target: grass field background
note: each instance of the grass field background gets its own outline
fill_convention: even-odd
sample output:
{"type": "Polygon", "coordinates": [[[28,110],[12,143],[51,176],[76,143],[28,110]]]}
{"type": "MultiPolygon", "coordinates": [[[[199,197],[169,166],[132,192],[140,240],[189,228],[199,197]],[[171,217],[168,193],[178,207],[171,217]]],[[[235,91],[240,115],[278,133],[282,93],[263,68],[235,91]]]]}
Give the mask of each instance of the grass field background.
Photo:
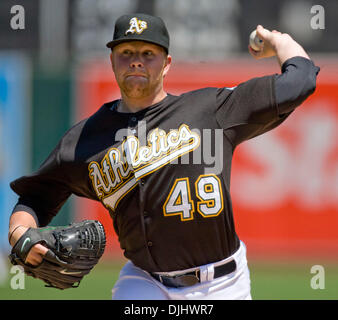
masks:
{"type": "MultiPolygon", "coordinates": [[[[329,300],[338,300],[338,262],[328,262],[322,264],[325,271],[325,289],[316,289],[311,288],[311,278],[315,275],[311,273],[312,261],[281,261],[277,262],[251,261],[249,264],[251,279],[252,299],[269,300],[320,300],[324,299],[329,300]]],[[[10,288],[11,275],[4,281],[0,287],[0,300],[24,300],[28,299],[33,300],[107,300],[111,299],[111,290],[118,277],[119,272],[125,261],[121,259],[115,260],[106,260],[102,261],[94,268],[90,274],[83,279],[79,287],[65,290],[60,290],[44,287],[44,282],[25,276],[25,289],[20,289],[14,290],[10,288]]]]}

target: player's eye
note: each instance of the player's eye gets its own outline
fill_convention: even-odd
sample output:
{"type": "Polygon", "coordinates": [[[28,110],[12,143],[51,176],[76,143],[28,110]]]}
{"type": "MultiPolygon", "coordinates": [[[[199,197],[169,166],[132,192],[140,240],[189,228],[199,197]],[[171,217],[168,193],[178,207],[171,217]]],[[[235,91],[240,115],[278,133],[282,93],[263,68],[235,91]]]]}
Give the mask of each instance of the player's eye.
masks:
{"type": "Polygon", "coordinates": [[[124,56],[128,56],[132,54],[132,51],[128,49],[126,49],[122,51],[122,53],[124,56]]]}
{"type": "Polygon", "coordinates": [[[153,56],[153,52],[149,50],[146,50],[146,52],[145,50],[143,54],[147,57],[152,57],[153,56]]]}

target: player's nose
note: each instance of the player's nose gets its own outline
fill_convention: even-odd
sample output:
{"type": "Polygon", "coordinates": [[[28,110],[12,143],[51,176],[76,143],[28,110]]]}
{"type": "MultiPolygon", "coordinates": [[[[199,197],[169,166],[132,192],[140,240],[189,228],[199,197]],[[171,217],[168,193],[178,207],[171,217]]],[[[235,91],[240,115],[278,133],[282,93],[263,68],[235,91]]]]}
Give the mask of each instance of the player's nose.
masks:
{"type": "Polygon", "coordinates": [[[137,56],[133,56],[135,57],[130,61],[130,67],[133,68],[142,68],[144,66],[142,62],[142,61],[138,55],[137,56]]]}
{"type": "Polygon", "coordinates": [[[143,66],[144,65],[140,62],[132,62],[130,65],[131,68],[142,68],[143,66]]]}

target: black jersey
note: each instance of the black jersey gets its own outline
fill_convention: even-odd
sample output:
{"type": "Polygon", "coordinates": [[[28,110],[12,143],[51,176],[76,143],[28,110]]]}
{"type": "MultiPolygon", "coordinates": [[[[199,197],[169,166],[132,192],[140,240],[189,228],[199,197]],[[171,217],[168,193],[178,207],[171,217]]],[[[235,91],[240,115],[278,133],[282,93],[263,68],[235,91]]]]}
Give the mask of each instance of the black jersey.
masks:
{"type": "Polygon", "coordinates": [[[136,113],[121,113],[116,111],[117,101],[106,103],[93,115],[77,124],[68,131],[38,171],[31,175],[22,177],[12,182],[11,187],[20,197],[17,207],[24,206],[33,208],[40,227],[48,224],[71,194],[99,201],[106,207],[112,218],[114,227],[125,256],[139,267],[150,272],[181,270],[221,260],[232,254],[240,247],[234,224],[230,192],[230,175],[232,158],[235,147],[240,143],[270,130],[282,123],[295,108],[288,106],[286,113],[277,106],[274,87],[276,75],[252,79],[233,88],[205,88],[176,96],[168,94],[162,101],[136,113]]]}

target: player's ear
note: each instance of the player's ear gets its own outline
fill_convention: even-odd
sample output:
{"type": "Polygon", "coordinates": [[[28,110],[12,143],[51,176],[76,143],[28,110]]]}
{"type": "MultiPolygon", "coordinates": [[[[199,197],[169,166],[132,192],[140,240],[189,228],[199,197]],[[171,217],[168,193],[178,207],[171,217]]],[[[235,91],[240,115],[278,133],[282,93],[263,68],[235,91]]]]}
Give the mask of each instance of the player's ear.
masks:
{"type": "Polygon", "coordinates": [[[164,67],[163,76],[165,77],[169,70],[171,65],[172,59],[173,58],[169,55],[167,55],[164,67]]]}

